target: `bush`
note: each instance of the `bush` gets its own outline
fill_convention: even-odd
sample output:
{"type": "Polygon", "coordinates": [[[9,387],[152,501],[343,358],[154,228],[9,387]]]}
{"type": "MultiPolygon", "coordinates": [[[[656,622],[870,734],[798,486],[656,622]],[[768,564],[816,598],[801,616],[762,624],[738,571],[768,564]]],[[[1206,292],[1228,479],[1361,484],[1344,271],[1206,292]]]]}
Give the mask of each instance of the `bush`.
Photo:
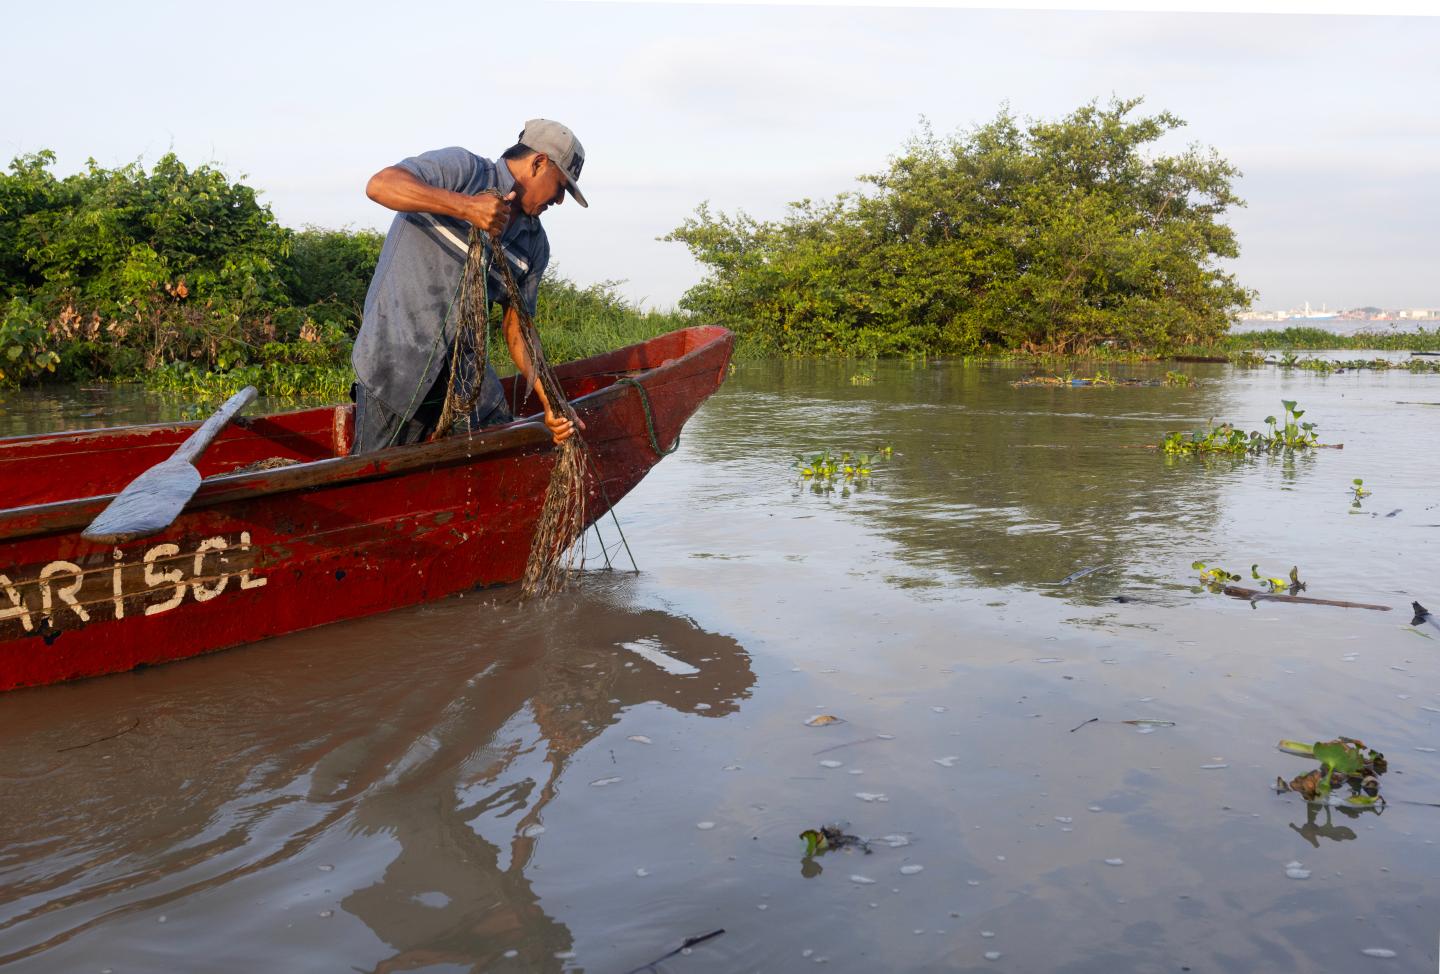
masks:
{"type": "Polygon", "coordinates": [[[1237,170],[1213,152],[1192,148],[1180,155],[1149,157],[1142,150],[1184,122],[1168,113],[1132,119],[1137,99],[1082,107],[1059,121],[1019,123],[1006,111],[967,135],[940,139],[924,128],[880,174],[862,177],[874,190],[844,195],[826,203],[799,202],[778,222],[712,213],[705,205],[664,239],[684,242],[709,275],[682,298],[682,306],[707,321],[725,324],[762,351],[789,354],[967,353],[990,347],[1050,353],[1080,353],[1100,345],[1162,351],[1174,345],[1211,340],[1225,332],[1232,316],[1254,297],[1215,265],[1218,259],[1238,256],[1234,233],[1218,219],[1231,206],[1243,205],[1230,189],[1237,170]]]}

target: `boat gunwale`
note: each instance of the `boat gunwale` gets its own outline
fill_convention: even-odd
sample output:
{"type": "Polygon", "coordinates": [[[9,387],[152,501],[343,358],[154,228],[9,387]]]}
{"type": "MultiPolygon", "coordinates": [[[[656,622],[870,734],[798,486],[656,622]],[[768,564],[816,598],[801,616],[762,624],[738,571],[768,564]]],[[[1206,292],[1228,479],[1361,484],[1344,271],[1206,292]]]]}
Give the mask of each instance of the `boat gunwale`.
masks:
{"type": "MultiPolygon", "coordinates": [[[[361,454],[326,457],[261,471],[230,472],[207,477],[182,513],[236,501],[407,475],[419,469],[447,467],[490,459],[500,454],[538,449],[551,441],[549,430],[539,419],[524,419],[483,431],[424,443],[390,447],[361,454]]],[[[641,381],[672,375],[721,343],[734,340],[731,331],[717,326],[692,326],[595,356],[562,364],[555,369],[562,378],[582,378],[594,375],[617,374],[641,381]],[[683,332],[714,332],[706,340],[681,354],[649,368],[610,373],[587,368],[683,332]]],[[[120,492],[0,509],[0,542],[9,542],[81,529],[116,496],[120,492]]],[[[71,437],[125,431],[169,429],[185,430],[199,423],[141,424],[59,434],[71,437]]],[[[571,401],[575,406],[592,407],[625,394],[618,380],[571,401]]],[[[28,442],[58,434],[37,434],[6,439],[7,443],[28,442]]],[[[342,404],[312,409],[340,409],[342,404]]]]}

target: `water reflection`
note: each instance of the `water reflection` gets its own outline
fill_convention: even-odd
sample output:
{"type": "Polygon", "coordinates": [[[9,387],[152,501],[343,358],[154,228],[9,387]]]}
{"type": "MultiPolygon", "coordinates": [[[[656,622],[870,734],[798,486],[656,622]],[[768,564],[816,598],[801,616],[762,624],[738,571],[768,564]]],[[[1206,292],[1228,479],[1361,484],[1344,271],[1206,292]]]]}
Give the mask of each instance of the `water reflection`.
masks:
{"type": "Polygon", "coordinates": [[[1304,825],[1290,824],[1289,828],[1318,850],[1322,838],[1336,842],[1350,841],[1358,837],[1356,832],[1351,827],[1333,824],[1332,811],[1338,810],[1344,816],[1353,821],[1359,820],[1362,815],[1373,814],[1378,817],[1383,810],[1383,806],[1373,806],[1366,808],[1353,808],[1341,806],[1318,806],[1314,803],[1306,802],[1306,821],[1304,825]],[[1320,824],[1319,818],[1323,811],[1324,824],[1320,824]]]}
{"type": "MultiPolygon", "coordinates": [[[[376,939],[362,954],[343,954],[345,964],[381,973],[448,963],[479,971],[514,953],[523,969],[558,968],[573,939],[562,918],[541,904],[527,872],[549,806],[570,789],[582,801],[589,783],[564,778],[571,759],[630,707],[651,702],[702,718],[734,714],[755,683],[748,656],[736,642],[664,611],[632,608],[599,594],[538,607],[517,605],[508,597],[458,599],[145,672],[7,696],[9,725],[0,756],[7,780],[0,796],[0,901],[0,963],[30,959],[48,971],[115,957],[80,934],[101,926],[112,945],[127,943],[126,928],[168,912],[170,924],[183,923],[187,905],[207,900],[205,929],[253,894],[252,876],[267,890],[308,889],[321,881],[339,917],[357,917],[376,939]],[[138,720],[135,731],[89,746],[61,751],[138,720]],[[652,661],[657,652],[675,663],[667,669],[652,661]]],[[[244,957],[265,967],[266,910],[248,921],[261,941],[245,945],[244,957]]],[[[333,929],[310,945],[336,962],[333,929]]],[[[188,932],[203,945],[216,935],[198,926],[188,932]]]]}
{"type": "MultiPolygon", "coordinates": [[[[704,416],[706,436],[699,446],[719,459],[731,444],[723,429],[753,431],[763,406],[765,439],[774,444],[769,478],[784,477],[798,505],[824,503],[867,519],[922,576],[939,572],[965,583],[987,587],[1019,585],[1047,590],[1079,568],[1109,564],[1125,567],[1146,561],[1146,549],[1193,547],[1212,531],[1222,512],[1217,478],[1223,483],[1236,464],[1168,463],[1143,446],[1157,441],[1162,430],[1192,425],[1194,416],[1235,416],[1238,412],[1234,387],[1212,381],[1188,388],[1013,388],[1005,379],[1024,370],[984,362],[879,363],[872,384],[853,389],[838,381],[829,363],[758,363],[737,377],[735,394],[719,398],[704,416]],[[789,456],[794,450],[826,447],[866,452],[882,444],[896,451],[863,489],[816,498],[813,484],[794,485],[789,456]]],[[[1117,594],[1115,576],[1090,578],[1058,595],[1117,594]]],[[[1160,365],[1112,368],[1113,373],[1147,377],[1164,371],[1160,365]]]]}

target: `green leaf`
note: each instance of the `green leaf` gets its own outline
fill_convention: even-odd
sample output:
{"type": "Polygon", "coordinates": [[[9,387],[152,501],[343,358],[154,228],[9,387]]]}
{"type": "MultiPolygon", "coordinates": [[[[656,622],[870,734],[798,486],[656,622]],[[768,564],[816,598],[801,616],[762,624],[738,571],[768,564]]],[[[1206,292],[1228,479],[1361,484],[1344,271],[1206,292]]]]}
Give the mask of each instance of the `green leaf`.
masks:
{"type": "Polygon", "coordinates": [[[828,848],[828,841],[825,836],[820,830],[808,829],[801,833],[799,837],[806,842],[806,857],[810,857],[828,848]]]}
{"type": "Polygon", "coordinates": [[[1316,759],[1333,771],[1337,771],[1343,774],[1352,774],[1361,770],[1364,765],[1362,757],[1354,747],[1341,742],[1317,742],[1313,747],[1313,752],[1316,759]]]}

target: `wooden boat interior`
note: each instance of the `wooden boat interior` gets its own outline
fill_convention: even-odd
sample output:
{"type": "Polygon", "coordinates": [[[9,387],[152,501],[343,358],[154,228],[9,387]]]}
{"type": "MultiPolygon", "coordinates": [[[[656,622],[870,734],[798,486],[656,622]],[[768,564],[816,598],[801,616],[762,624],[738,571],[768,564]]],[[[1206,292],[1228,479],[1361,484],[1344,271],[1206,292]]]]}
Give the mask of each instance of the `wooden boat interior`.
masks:
{"type": "MultiPolygon", "coordinates": [[[[167,458],[199,423],[193,422],[117,427],[0,439],[0,510],[116,493],[140,473],[167,458]]],[[[196,464],[203,478],[239,472],[263,462],[290,461],[303,464],[348,454],[353,434],[353,404],[345,404],[238,418],[216,440],[196,464]]],[[[555,370],[572,401],[601,391],[623,377],[632,377],[667,365],[729,334],[720,328],[695,326],[598,356],[557,366],[555,370]]],[[[514,375],[503,379],[508,402],[518,403],[517,424],[538,412],[534,398],[517,399],[514,375]]]]}

